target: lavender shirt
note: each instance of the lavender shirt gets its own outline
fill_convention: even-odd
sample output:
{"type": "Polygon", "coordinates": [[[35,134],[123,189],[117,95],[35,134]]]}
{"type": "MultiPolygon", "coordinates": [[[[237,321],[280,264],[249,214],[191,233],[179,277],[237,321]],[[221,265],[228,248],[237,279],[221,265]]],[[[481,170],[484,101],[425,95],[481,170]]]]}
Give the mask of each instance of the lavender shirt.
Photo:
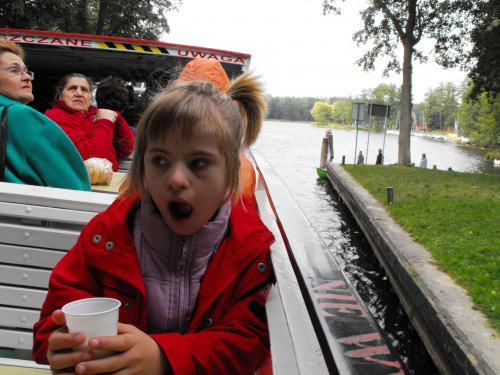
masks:
{"type": "Polygon", "coordinates": [[[223,240],[227,229],[231,206],[230,199],[221,208],[215,219],[207,223],[197,232],[189,236],[181,236],[174,233],[165,223],[162,217],[156,213],[149,204],[142,202],[139,208],[135,212],[135,218],[131,221],[133,225],[132,232],[142,274],[146,288],[148,308],[148,322],[147,333],[151,334],[172,332],[185,333],[191,321],[199,290],[201,280],[213,255],[223,240]]]}

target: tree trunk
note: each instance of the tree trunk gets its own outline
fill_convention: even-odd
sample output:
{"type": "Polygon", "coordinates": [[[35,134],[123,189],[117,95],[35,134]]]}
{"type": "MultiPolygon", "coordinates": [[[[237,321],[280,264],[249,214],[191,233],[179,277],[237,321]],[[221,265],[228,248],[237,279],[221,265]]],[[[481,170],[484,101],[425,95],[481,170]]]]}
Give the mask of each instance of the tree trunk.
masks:
{"type": "Polygon", "coordinates": [[[88,20],[87,15],[87,0],[80,0],[78,4],[77,17],[80,27],[79,33],[86,34],[90,33],[89,32],[88,20]]]}
{"type": "Polygon", "coordinates": [[[109,0],[101,0],[100,3],[96,31],[96,35],[103,35],[104,23],[108,6],[109,4],[109,0]]]}
{"type": "Polygon", "coordinates": [[[402,108],[400,124],[400,130],[398,140],[398,165],[407,166],[411,164],[411,158],[410,145],[412,120],[411,116],[412,108],[412,51],[413,47],[411,42],[403,41],[404,50],[403,65],[402,103],[402,108]]]}

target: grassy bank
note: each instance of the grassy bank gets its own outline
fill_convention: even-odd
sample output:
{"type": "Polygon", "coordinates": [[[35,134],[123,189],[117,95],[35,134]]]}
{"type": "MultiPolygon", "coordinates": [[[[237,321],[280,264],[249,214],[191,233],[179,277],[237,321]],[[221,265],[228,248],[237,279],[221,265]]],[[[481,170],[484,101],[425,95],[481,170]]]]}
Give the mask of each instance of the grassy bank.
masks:
{"type": "Polygon", "coordinates": [[[496,329],[500,331],[500,176],[464,173],[416,168],[406,168],[397,166],[345,165],[344,168],[378,200],[382,203],[394,219],[398,223],[419,243],[426,247],[435,257],[437,265],[468,291],[478,309],[486,315],[496,329]],[[394,205],[387,205],[387,187],[393,187],[394,195],[394,205]]]}

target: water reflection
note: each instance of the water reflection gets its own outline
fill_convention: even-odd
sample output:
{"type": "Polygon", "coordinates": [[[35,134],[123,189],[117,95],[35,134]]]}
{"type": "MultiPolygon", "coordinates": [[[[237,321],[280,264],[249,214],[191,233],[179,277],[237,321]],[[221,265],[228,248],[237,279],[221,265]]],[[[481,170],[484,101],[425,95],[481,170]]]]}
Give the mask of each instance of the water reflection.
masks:
{"type": "MultiPolygon", "coordinates": [[[[432,375],[438,372],[398,300],[383,270],[376,259],[370,246],[357,224],[326,179],[319,179],[315,169],[319,164],[322,139],[326,130],[302,123],[266,122],[255,146],[273,167],[285,184],[303,212],[333,255],[368,307],[379,325],[384,331],[412,373],[432,375]]],[[[463,157],[459,156],[461,147],[427,139],[412,138],[412,159],[417,163],[420,159],[422,151],[428,153],[429,165],[436,164],[439,169],[446,169],[451,166],[455,171],[466,171],[480,170],[482,164],[480,153],[463,157]],[[441,159],[441,165],[432,160],[438,155],[441,159]]],[[[356,136],[355,131],[333,130],[335,161],[339,162],[345,154],[347,163],[353,163],[355,153],[354,144],[356,136]]],[[[385,164],[397,162],[397,136],[386,137],[386,157],[385,164]]],[[[383,134],[371,133],[368,163],[374,164],[378,148],[382,148],[383,134]]],[[[363,132],[358,135],[358,143],[365,154],[367,133],[363,132]]]]}

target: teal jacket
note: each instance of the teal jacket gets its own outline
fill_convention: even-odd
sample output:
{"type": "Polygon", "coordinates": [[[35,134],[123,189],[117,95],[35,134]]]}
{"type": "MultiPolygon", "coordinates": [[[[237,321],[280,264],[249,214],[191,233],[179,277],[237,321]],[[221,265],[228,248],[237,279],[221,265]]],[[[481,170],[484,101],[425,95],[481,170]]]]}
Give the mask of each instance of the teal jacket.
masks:
{"type": "Polygon", "coordinates": [[[60,127],[47,117],[28,106],[0,95],[0,111],[4,110],[6,105],[15,104],[8,109],[7,120],[7,157],[4,178],[3,182],[8,182],[80,190],[90,191],[91,187],[86,167],[79,153],[71,141],[60,127]]]}

